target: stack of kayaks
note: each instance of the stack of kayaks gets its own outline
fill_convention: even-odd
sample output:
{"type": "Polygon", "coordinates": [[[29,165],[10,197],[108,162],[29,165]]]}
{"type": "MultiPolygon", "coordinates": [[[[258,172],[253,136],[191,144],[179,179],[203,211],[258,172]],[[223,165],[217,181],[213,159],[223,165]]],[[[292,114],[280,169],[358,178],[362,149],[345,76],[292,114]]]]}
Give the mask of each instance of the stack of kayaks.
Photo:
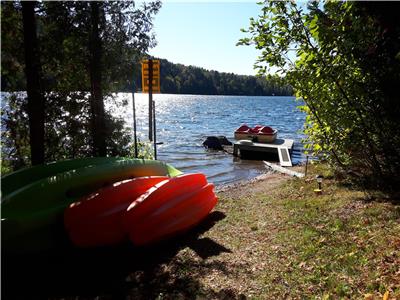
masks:
{"type": "Polygon", "coordinates": [[[39,251],[55,247],[58,235],[67,233],[73,243],[78,246],[96,246],[116,244],[129,236],[135,244],[142,245],[158,241],[194,226],[206,216],[215,205],[217,200],[212,188],[202,174],[190,174],[184,175],[178,170],[167,164],[158,161],[133,159],[109,158],[86,158],[60,162],[29,168],[2,177],[2,250],[13,252],[39,251]],[[147,232],[151,227],[154,232],[147,232]],[[63,232],[59,231],[60,226],[63,232]]]}
{"type": "Polygon", "coordinates": [[[242,124],[240,127],[235,130],[234,135],[235,139],[238,140],[248,140],[261,143],[272,143],[276,140],[277,134],[278,131],[268,126],[260,125],[256,125],[256,126],[252,128],[245,124],[242,124]]]}

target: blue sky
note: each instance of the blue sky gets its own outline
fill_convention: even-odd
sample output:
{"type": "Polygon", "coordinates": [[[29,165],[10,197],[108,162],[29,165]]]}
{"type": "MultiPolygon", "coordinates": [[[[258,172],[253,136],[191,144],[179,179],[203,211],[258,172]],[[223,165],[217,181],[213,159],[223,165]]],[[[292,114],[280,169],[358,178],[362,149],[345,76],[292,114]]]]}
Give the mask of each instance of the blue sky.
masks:
{"type": "Polygon", "coordinates": [[[239,30],[248,27],[250,17],[257,17],[261,10],[261,6],[252,1],[242,2],[232,2],[228,1],[214,2],[200,1],[196,2],[190,1],[164,1],[161,9],[154,19],[154,29],[158,45],[150,50],[150,54],[158,57],[167,59],[171,62],[197,66],[222,72],[231,72],[236,74],[255,75],[253,65],[258,55],[258,51],[251,46],[236,46],[237,40],[247,35],[239,30]]]}

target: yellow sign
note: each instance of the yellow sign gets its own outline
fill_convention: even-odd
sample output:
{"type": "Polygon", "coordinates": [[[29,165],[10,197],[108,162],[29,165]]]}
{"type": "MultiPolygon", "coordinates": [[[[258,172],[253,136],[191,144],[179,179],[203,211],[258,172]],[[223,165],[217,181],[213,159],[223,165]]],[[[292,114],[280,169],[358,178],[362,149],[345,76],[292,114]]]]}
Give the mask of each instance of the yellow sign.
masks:
{"type": "Polygon", "coordinates": [[[149,92],[150,79],[150,73],[152,73],[152,93],[160,93],[160,61],[158,60],[143,60],[142,63],[142,92],[147,93],[149,92]]]}

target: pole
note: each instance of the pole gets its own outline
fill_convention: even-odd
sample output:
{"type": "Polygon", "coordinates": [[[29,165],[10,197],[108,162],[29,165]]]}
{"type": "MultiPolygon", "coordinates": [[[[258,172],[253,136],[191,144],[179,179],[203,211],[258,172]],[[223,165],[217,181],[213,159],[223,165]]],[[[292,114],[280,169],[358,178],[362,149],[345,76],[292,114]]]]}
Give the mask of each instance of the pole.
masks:
{"type": "Polygon", "coordinates": [[[305,172],[305,176],[307,176],[307,172],[308,162],[309,157],[310,156],[306,155],[306,159],[305,172]]]}
{"type": "Polygon", "coordinates": [[[133,78],[132,100],[133,112],[133,123],[134,141],[134,157],[137,158],[138,156],[137,138],[136,118],[135,100],[135,94],[134,96],[135,90],[135,83],[133,78]]]}
{"type": "Polygon", "coordinates": [[[149,140],[150,142],[153,141],[153,108],[152,89],[153,71],[153,61],[150,59],[148,60],[149,64],[149,140]]]}
{"type": "Polygon", "coordinates": [[[156,113],[155,109],[156,109],[155,105],[155,101],[153,101],[153,110],[154,116],[153,114],[154,130],[154,159],[157,160],[157,152],[156,135],[156,118],[155,113],[156,113]]]}

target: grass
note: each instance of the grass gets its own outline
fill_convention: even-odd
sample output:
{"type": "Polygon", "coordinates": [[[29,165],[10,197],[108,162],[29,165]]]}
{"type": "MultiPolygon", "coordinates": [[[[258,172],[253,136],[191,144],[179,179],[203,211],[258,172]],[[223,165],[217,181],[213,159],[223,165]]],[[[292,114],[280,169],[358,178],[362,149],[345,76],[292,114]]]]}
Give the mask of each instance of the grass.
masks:
{"type": "MultiPolygon", "coordinates": [[[[287,180],[271,190],[267,188],[252,193],[253,186],[247,186],[249,190],[242,192],[243,187],[220,195],[220,203],[217,209],[223,212],[227,217],[203,235],[218,242],[231,251],[209,258],[204,261],[198,261],[195,253],[188,250],[178,255],[183,265],[190,265],[190,261],[196,261],[199,265],[181,276],[194,276],[200,279],[202,290],[197,292],[207,298],[211,297],[224,298],[218,292],[225,291],[230,297],[257,299],[295,298],[324,299],[358,299],[368,297],[380,299],[387,290],[391,298],[400,298],[400,207],[386,202],[365,202],[366,195],[362,192],[341,186],[332,179],[324,180],[322,195],[316,195],[313,191],[316,185],[312,175],[305,179],[287,180]],[[227,272],[216,270],[203,274],[202,262],[209,264],[217,261],[226,268],[227,272]]],[[[321,173],[321,167],[311,169],[312,174],[321,173]]],[[[322,170],[329,179],[328,170],[322,170]]]]}
{"type": "Polygon", "coordinates": [[[400,208],[387,203],[363,203],[364,194],[358,191],[350,190],[339,186],[332,181],[325,181],[324,186],[324,194],[319,196],[313,194],[313,184],[300,180],[295,180],[286,183],[280,190],[269,196],[265,197],[265,201],[273,201],[277,210],[281,211],[284,219],[282,229],[274,237],[272,243],[283,247],[283,259],[278,259],[274,263],[282,266],[277,273],[266,273],[263,277],[266,285],[277,276],[290,287],[289,291],[282,286],[271,286],[268,291],[277,295],[285,291],[287,295],[293,297],[300,296],[310,298],[361,298],[368,293],[379,297],[388,290],[394,296],[400,297],[400,222],[400,208]],[[289,262],[283,267],[285,261],[289,262]]]}
{"type": "MultiPolygon", "coordinates": [[[[389,291],[389,299],[400,299],[400,206],[384,201],[367,201],[368,197],[361,191],[353,190],[334,181],[324,167],[311,167],[309,176],[304,179],[290,179],[282,175],[273,175],[267,180],[238,185],[218,194],[219,203],[215,210],[202,225],[189,233],[173,240],[147,249],[135,250],[128,247],[104,251],[95,257],[91,252],[71,258],[50,272],[41,265],[42,272],[26,279],[31,283],[36,278],[45,284],[40,294],[43,298],[88,299],[114,299],[118,297],[126,299],[382,299],[385,292],[389,291]],[[326,174],[323,184],[323,195],[316,195],[313,190],[317,187],[314,178],[316,172],[326,174]],[[91,274],[82,271],[92,269],[91,274]],[[49,275],[43,280],[45,272],[49,275]]],[[[25,282],[18,272],[17,288],[21,290],[20,281],[25,282]]]]}

